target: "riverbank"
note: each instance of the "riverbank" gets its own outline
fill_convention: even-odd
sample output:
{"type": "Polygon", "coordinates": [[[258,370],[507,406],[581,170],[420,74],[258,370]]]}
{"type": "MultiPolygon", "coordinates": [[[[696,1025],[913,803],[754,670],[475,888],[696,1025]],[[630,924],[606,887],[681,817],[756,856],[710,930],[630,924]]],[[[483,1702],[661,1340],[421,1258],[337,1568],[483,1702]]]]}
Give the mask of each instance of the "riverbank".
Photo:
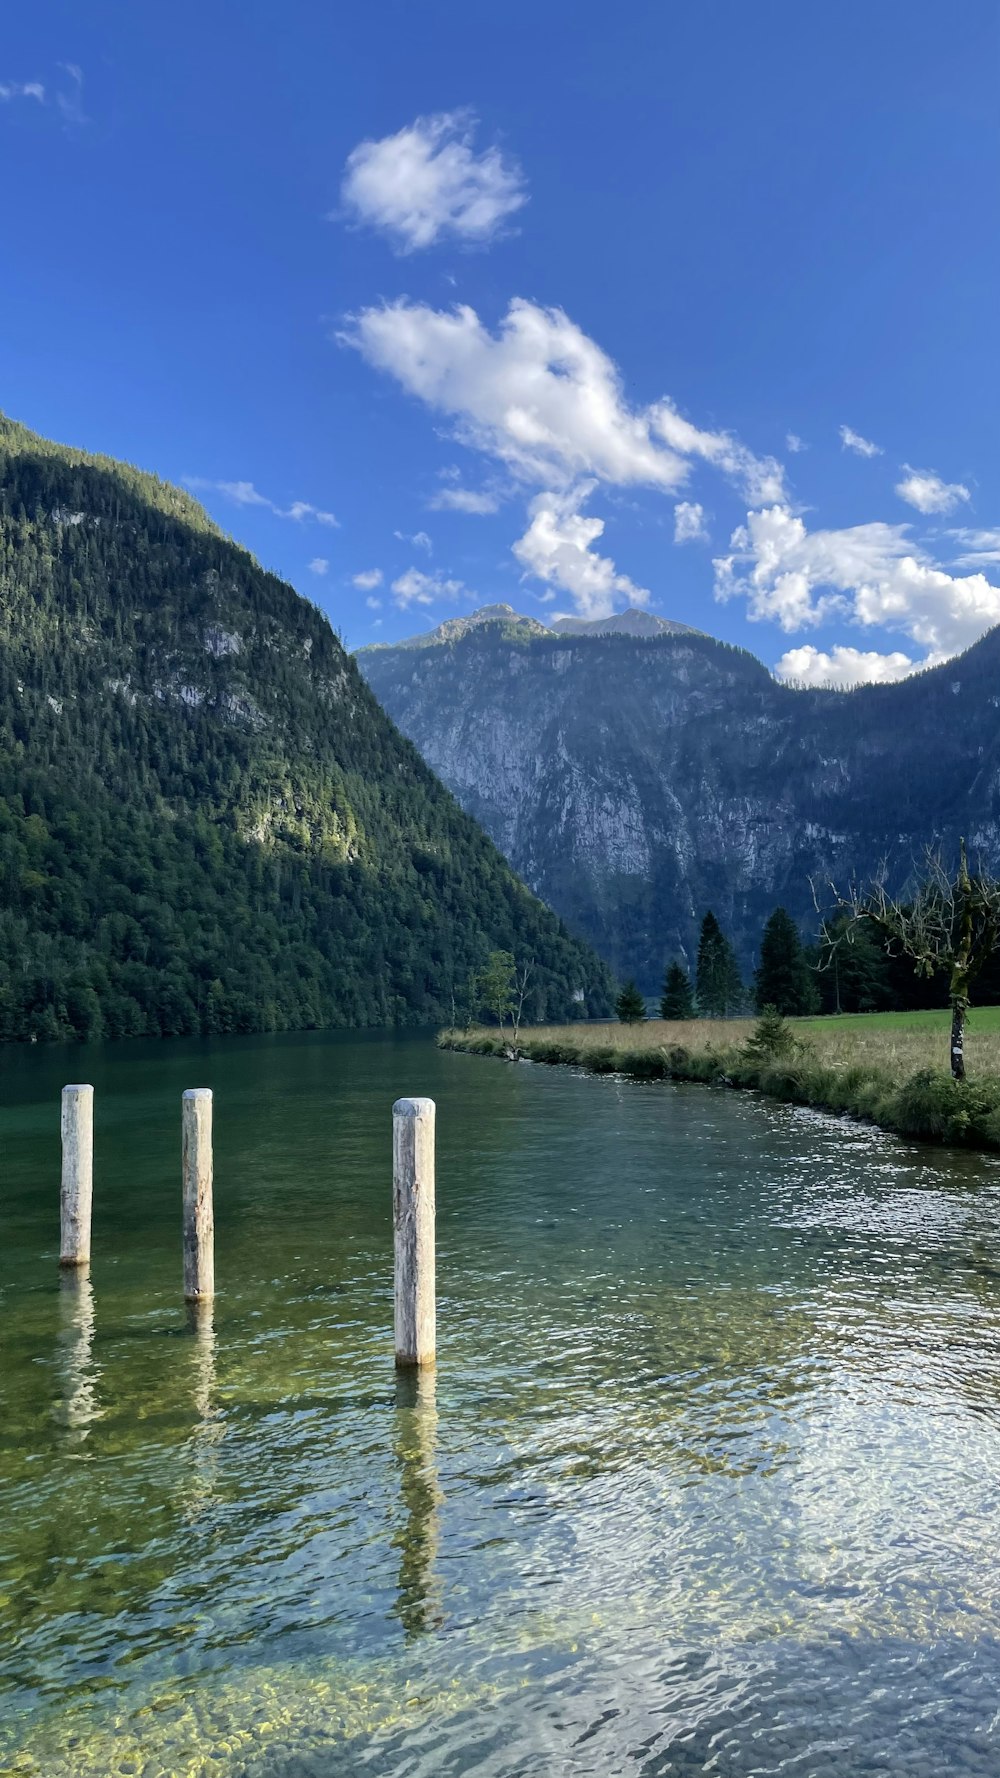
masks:
{"type": "MultiPolygon", "coordinates": [[[[754,1020],[665,1022],[649,1021],[635,1026],[589,1025],[532,1028],[520,1034],[519,1054],[533,1062],[568,1065],[645,1080],[675,1080],[759,1091],[775,1099],[871,1122],[888,1131],[918,1140],[1000,1150],[1000,1016],[990,1007],[974,1018],[967,1041],[968,1081],[955,1083],[941,1063],[947,1054],[948,1013],[880,1015],[789,1021],[793,1042],[786,1054],[762,1054],[749,1047],[754,1020]]],[[[508,1043],[495,1029],[477,1028],[470,1031],[444,1030],[437,1037],[441,1048],[481,1055],[503,1055],[508,1043]]]]}

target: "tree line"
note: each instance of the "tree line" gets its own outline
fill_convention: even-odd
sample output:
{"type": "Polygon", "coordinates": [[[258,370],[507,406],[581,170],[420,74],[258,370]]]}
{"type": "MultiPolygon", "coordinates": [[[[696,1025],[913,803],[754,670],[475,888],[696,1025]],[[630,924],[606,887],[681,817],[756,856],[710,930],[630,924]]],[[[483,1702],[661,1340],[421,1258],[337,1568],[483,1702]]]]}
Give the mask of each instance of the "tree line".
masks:
{"type": "MultiPolygon", "coordinates": [[[[658,1008],[659,1018],[672,1021],[696,1018],[733,1018],[772,1007],[785,1017],[948,1007],[953,997],[951,967],[943,950],[915,969],[913,953],[900,938],[911,903],[904,906],[893,927],[870,910],[840,905],[813,941],[805,941],[794,919],[784,907],[774,908],[763,929],[757,966],[749,983],[743,978],[733,946],[711,909],[703,918],[693,973],[680,958],[673,958],[666,967],[658,1008]]],[[[981,1004],[1000,1003],[1000,951],[990,950],[979,968],[976,995],[981,1004]]],[[[646,1017],[646,999],[634,981],[628,981],[617,996],[616,1011],[621,1022],[637,1022],[646,1017]]]]}

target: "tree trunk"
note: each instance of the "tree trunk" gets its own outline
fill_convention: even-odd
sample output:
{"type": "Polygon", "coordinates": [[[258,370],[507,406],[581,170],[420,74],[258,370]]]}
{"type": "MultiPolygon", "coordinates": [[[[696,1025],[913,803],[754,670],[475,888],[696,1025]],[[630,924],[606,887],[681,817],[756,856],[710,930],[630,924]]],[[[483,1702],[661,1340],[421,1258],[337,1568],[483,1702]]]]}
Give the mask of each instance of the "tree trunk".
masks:
{"type": "Polygon", "coordinates": [[[956,997],[952,999],[952,1015],[950,1053],[952,1077],[957,1080],[965,1080],[964,1039],[964,1031],[967,1003],[964,998],[956,997]]]}
{"type": "Polygon", "coordinates": [[[951,1052],[951,1076],[957,1080],[965,1080],[964,1041],[964,1028],[969,999],[973,942],[973,889],[968,869],[964,838],[960,843],[960,866],[956,885],[958,918],[957,947],[954,954],[950,985],[950,998],[952,1009],[951,1052]]]}

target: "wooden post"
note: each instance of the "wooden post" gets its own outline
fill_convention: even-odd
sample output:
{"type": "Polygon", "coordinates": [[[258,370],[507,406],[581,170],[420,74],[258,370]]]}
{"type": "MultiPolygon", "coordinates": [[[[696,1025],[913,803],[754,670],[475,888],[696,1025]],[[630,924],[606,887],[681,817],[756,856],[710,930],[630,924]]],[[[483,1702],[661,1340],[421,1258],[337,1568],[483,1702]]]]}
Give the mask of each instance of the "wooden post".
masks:
{"type": "Polygon", "coordinates": [[[184,1275],[184,1294],[187,1301],[201,1301],[214,1297],[214,1233],[213,1200],[212,1114],[213,1095],[210,1089],[190,1089],[183,1093],[182,1108],[183,1240],[184,1275]]]}
{"type": "Polygon", "coordinates": [[[93,1086],[76,1084],[63,1087],[61,1099],[61,1131],[62,1147],[60,1264],[67,1267],[86,1266],[90,1262],[93,1181],[93,1086]]]}
{"type": "Polygon", "coordinates": [[[436,1343],[435,1249],[435,1103],[429,1098],[400,1099],[393,1106],[393,1197],[394,1245],[395,1353],[397,1367],[434,1363],[436,1343]]]}

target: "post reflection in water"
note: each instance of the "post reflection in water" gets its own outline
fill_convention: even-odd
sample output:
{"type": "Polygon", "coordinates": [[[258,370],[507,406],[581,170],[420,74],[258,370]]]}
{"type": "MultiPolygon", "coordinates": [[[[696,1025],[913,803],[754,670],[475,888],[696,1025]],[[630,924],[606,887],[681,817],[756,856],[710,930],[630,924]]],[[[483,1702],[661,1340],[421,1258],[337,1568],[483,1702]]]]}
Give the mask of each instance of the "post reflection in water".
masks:
{"type": "Polygon", "coordinates": [[[440,1537],[440,1507],[444,1499],[438,1483],[436,1384],[434,1366],[397,1371],[394,1451],[399,1470],[403,1521],[393,1541],[400,1552],[396,1613],[409,1641],[442,1626],[444,1621],[441,1581],[435,1569],[440,1537]]]}
{"type": "Polygon", "coordinates": [[[74,1443],[84,1443],[91,1426],[101,1413],[97,1392],[98,1371],[92,1358],[96,1323],[94,1293],[87,1266],[61,1270],[59,1296],[59,1368],[61,1380],[61,1396],[56,1408],[57,1417],[70,1433],[74,1443]]]}
{"type": "Polygon", "coordinates": [[[215,1405],[217,1338],[214,1325],[214,1304],[211,1300],[185,1302],[186,1330],[192,1341],[192,1400],[196,1418],[190,1442],[193,1459],[188,1485],[185,1492],[185,1511],[188,1518],[195,1518],[211,1505],[215,1492],[219,1463],[218,1445],[223,1435],[221,1417],[215,1405]]]}

